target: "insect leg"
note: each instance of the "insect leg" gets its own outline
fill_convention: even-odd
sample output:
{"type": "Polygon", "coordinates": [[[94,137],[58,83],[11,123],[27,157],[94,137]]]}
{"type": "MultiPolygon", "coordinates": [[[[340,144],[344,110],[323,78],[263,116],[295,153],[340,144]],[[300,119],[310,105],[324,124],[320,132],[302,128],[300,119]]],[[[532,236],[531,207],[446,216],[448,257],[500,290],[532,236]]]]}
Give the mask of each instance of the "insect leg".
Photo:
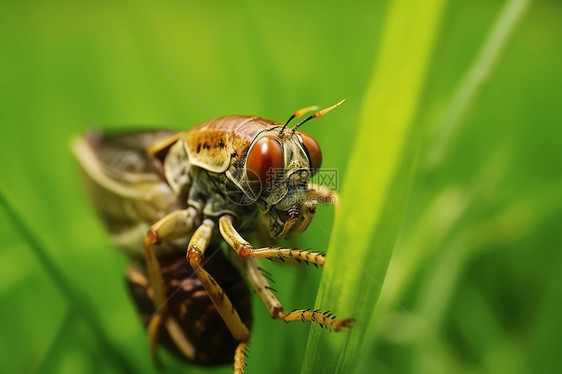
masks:
{"type": "Polygon", "coordinates": [[[145,258],[148,271],[149,280],[154,293],[153,301],[157,309],[162,307],[165,301],[163,283],[161,276],[160,266],[156,255],[153,248],[153,244],[159,244],[164,240],[173,239],[185,234],[193,231],[195,220],[196,210],[191,207],[186,209],[175,211],[167,215],[152,225],[144,240],[145,252],[145,258]]]}
{"type": "Polygon", "coordinates": [[[154,251],[153,245],[158,244],[165,240],[173,239],[189,233],[194,230],[196,211],[192,206],[186,209],[174,211],[153,224],[147,234],[144,240],[145,252],[145,258],[147,266],[150,283],[154,293],[153,299],[156,308],[158,309],[164,306],[165,300],[163,284],[161,277],[160,266],[156,255],[154,251]]]}
{"type": "Polygon", "coordinates": [[[148,324],[148,332],[152,357],[158,362],[158,359],[156,354],[158,333],[164,319],[163,316],[167,311],[164,282],[161,275],[161,270],[159,262],[153,247],[154,244],[159,244],[163,240],[175,238],[179,235],[193,230],[194,219],[196,212],[192,207],[184,210],[174,211],[152,225],[144,240],[145,252],[145,258],[148,278],[153,292],[153,303],[156,309],[148,324]]]}
{"type": "Polygon", "coordinates": [[[274,318],[279,318],[283,313],[283,306],[272,291],[274,290],[266,277],[265,271],[260,268],[257,260],[252,258],[243,258],[231,252],[230,253],[230,258],[240,271],[245,277],[252,288],[260,298],[270,314],[274,318]]]}
{"type": "Polygon", "coordinates": [[[164,282],[161,275],[161,268],[153,249],[151,245],[145,245],[145,258],[147,269],[147,273],[150,284],[153,291],[153,303],[157,311],[153,314],[148,322],[147,329],[150,345],[150,352],[154,362],[158,363],[160,362],[157,355],[157,339],[159,330],[162,324],[163,316],[168,311],[165,302],[165,296],[164,282]]]}
{"type": "Polygon", "coordinates": [[[231,255],[232,260],[245,276],[253,289],[258,295],[268,310],[269,313],[273,318],[282,320],[286,322],[297,321],[307,321],[317,323],[323,327],[326,327],[332,330],[337,331],[343,328],[352,327],[353,319],[336,320],[336,317],[329,312],[322,312],[318,310],[303,309],[295,310],[287,314],[283,310],[283,306],[274,294],[267,278],[256,260],[252,258],[242,258],[235,255],[231,255]]]}
{"type": "Polygon", "coordinates": [[[325,257],[322,253],[314,251],[304,250],[296,248],[271,247],[255,248],[237,232],[233,225],[233,218],[229,215],[223,215],[219,221],[219,228],[222,235],[226,241],[236,252],[239,256],[244,257],[269,258],[271,259],[276,258],[283,260],[286,258],[291,258],[299,262],[301,261],[323,266],[325,262],[325,257]]]}
{"type": "Polygon", "coordinates": [[[187,252],[186,258],[204,287],[214,305],[232,334],[235,340],[242,342],[247,342],[250,336],[250,332],[246,326],[242,321],[238,313],[221,287],[205,269],[200,265],[205,251],[209,245],[215,224],[212,220],[205,219],[201,225],[194,233],[190,240],[187,252]]]}
{"type": "MultiPolygon", "coordinates": [[[[176,319],[172,316],[161,312],[162,308],[166,308],[163,304],[157,312],[156,307],[145,309],[141,305],[141,316],[144,323],[146,325],[151,345],[151,349],[156,347],[156,341],[151,340],[157,336],[161,328],[166,328],[170,337],[175,344],[176,348],[186,357],[190,359],[195,359],[195,349],[192,344],[183,332],[176,319]]],[[[140,299],[135,297],[136,301],[142,304],[144,297],[148,297],[154,306],[151,296],[155,293],[147,291],[153,291],[150,287],[148,276],[145,272],[135,266],[130,266],[127,272],[127,278],[130,286],[133,293],[139,293],[139,289],[142,289],[140,299]]],[[[156,351],[154,349],[152,356],[158,366],[158,357],[155,356],[156,351]]]]}
{"type": "Polygon", "coordinates": [[[244,367],[246,363],[245,360],[246,354],[245,352],[247,347],[247,343],[248,342],[244,341],[242,343],[241,341],[235,351],[233,370],[234,368],[234,374],[243,374],[244,372],[244,367]]]}
{"type": "Polygon", "coordinates": [[[190,208],[174,211],[165,216],[151,226],[144,241],[145,245],[160,244],[162,241],[174,239],[189,234],[194,231],[197,223],[196,221],[197,213],[196,209],[192,207],[188,207],[190,208]]]}
{"type": "Polygon", "coordinates": [[[314,184],[308,184],[306,192],[307,201],[311,201],[320,204],[332,204],[334,207],[334,213],[336,216],[339,209],[339,200],[340,202],[339,194],[335,191],[326,186],[314,184]]]}
{"type": "Polygon", "coordinates": [[[319,323],[321,327],[326,327],[334,331],[338,331],[343,328],[350,328],[355,320],[351,318],[340,320],[336,320],[336,316],[329,312],[321,312],[320,310],[302,309],[297,309],[285,314],[284,313],[282,320],[288,323],[292,321],[299,321],[306,322],[306,321],[319,323]]]}

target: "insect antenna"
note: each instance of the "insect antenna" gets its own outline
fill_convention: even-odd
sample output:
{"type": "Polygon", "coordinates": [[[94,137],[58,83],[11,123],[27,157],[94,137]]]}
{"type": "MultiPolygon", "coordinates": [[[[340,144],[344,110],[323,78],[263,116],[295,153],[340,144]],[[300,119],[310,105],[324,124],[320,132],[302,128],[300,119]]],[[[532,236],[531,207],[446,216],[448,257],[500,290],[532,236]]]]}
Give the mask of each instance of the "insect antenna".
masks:
{"type": "Polygon", "coordinates": [[[280,131],[281,135],[285,129],[290,122],[295,118],[297,118],[311,111],[317,110],[320,107],[316,106],[311,106],[300,109],[293,114],[291,116],[286,122],[280,131]]]}
{"type": "Polygon", "coordinates": [[[319,111],[311,115],[301,122],[292,128],[292,132],[294,133],[298,128],[308,121],[314,118],[316,118],[322,116],[327,113],[336,108],[340,105],[346,100],[344,99],[332,106],[319,111]]]}

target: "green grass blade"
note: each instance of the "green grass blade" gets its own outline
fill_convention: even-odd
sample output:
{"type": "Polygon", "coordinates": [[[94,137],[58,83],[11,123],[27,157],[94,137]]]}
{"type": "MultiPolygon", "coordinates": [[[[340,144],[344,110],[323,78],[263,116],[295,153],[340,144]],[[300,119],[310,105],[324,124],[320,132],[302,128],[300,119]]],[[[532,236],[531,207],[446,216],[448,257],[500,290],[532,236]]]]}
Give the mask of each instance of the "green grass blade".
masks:
{"type": "Polygon", "coordinates": [[[37,374],[50,373],[55,372],[65,351],[69,344],[68,342],[74,329],[75,329],[78,321],[78,316],[75,309],[69,309],[67,312],[60,325],[56,334],[53,338],[50,346],[37,367],[33,372],[37,374]]]}
{"type": "Polygon", "coordinates": [[[46,246],[38,240],[36,235],[31,231],[10,203],[0,188],[0,203],[9,215],[13,224],[22,237],[26,242],[48,276],[68,303],[70,307],[85,320],[91,328],[104,351],[106,358],[114,363],[116,367],[127,372],[134,372],[135,365],[128,358],[113,342],[104,330],[102,325],[89,302],[83,295],[83,293],[78,291],[64,275],[43,249],[46,246]]]}
{"type": "MultiPolygon", "coordinates": [[[[411,282],[414,275],[420,271],[419,267],[426,265],[426,259],[443,248],[443,243],[451,232],[455,231],[454,225],[469,209],[476,199],[471,196],[476,196],[484,186],[489,186],[492,179],[499,184],[498,175],[505,173],[507,168],[503,160],[506,156],[503,151],[488,160],[488,165],[475,179],[474,185],[461,187],[448,185],[442,189],[435,191],[433,202],[429,204],[415,221],[415,225],[403,244],[401,254],[394,258],[402,271],[393,282],[396,292],[400,293],[412,286],[411,282]],[[444,216],[441,212],[447,211],[448,215],[444,216]]],[[[472,102],[485,86],[486,78],[492,74],[496,63],[520,19],[524,16],[530,0],[510,0],[505,4],[491,30],[474,60],[462,77],[442,117],[431,131],[433,138],[428,145],[422,158],[424,163],[422,166],[434,171],[441,165],[463,123],[462,118],[472,102]]]]}
{"type": "Polygon", "coordinates": [[[328,308],[341,317],[354,317],[357,321],[355,327],[348,331],[336,334],[328,334],[315,327],[310,331],[302,373],[333,372],[350,373],[356,364],[366,332],[380,292],[408,197],[410,178],[421,128],[412,123],[420,101],[420,94],[431,53],[444,2],[436,1],[417,6],[405,0],[393,1],[390,7],[374,76],[367,93],[367,101],[381,84],[407,61],[407,65],[386,84],[371,105],[366,105],[363,111],[357,138],[347,168],[342,190],[340,215],[336,219],[334,231],[328,252],[329,260],[325,268],[316,304],[318,308],[328,308]]]}
{"type": "Polygon", "coordinates": [[[511,0],[506,2],[476,59],[464,76],[454,94],[445,114],[434,130],[435,138],[426,161],[429,167],[434,169],[443,161],[449,147],[459,129],[464,114],[472,101],[477,95],[480,89],[492,72],[494,66],[518,22],[523,16],[531,0],[511,0]]]}

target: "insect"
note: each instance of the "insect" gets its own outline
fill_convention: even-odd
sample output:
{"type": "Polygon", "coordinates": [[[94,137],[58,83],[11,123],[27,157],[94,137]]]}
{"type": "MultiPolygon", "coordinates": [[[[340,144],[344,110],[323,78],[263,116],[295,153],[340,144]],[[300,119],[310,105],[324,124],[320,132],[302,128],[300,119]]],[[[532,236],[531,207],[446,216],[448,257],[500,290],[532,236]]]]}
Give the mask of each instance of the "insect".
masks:
{"type": "Polygon", "coordinates": [[[127,253],[133,262],[127,272],[129,288],[148,331],[151,353],[157,361],[157,346],[162,345],[181,358],[201,365],[215,365],[234,362],[234,373],[242,373],[252,319],[249,286],[256,292],[272,317],[284,321],[308,321],[336,331],[352,326],[353,319],[336,320],[332,313],[299,308],[287,313],[269,285],[268,274],[259,266],[258,258],[281,259],[290,258],[319,266],[325,264],[325,256],[319,252],[269,245],[278,239],[302,233],[314,217],[316,202],[330,201],[337,204],[337,193],[326,187],[311,184],[310,179],[321,166],[322,155],[316,140],[297,129],[308,121],[323,115],[340,105],[344,101],[314,113],[292,128],[288,126],[293,119],[318,109],[314,107],[304,108],[294,113],[285,124],[259,117],[232,116],[209,120],[187,131],[156,130],[117,134],[88,133],[74,141],[73,150],[86,175],[88,193],[111,236],[112,243],[127,253]],[[267,244],[256,248],[245,237],[251,234],[267,244]],[[232,250],[224,251],[220,248],[224,240],[232,250]]]}

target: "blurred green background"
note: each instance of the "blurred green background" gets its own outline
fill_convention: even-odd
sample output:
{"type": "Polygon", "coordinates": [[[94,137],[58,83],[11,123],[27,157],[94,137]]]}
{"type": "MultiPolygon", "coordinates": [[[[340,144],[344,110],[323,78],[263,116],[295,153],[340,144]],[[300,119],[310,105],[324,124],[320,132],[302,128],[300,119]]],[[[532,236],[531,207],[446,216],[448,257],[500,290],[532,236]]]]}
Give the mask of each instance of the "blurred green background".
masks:
{"type": "MultiPolygon", "coordinates": [[[[0,191],[6,203],[0,207],[0,372],[153,372],[146,335],[126,292],[124,277],[127,258],[108,245],[107,236],[84,195],[78,167],[68,148],[71,138],[90,128],[134,129],[156,127],[186,129],[215,115],[252,114],[283,121],[296,109],[315,104],[326,107],[346,97],[345,105],[305,126],[323,147],[324,167],[337,168],[343,207],[331,237],[334,216],[330,207],[320,207],[314,224],[296,241],[303,247],[326,250],[331,261],[325,271],[293,265],[264,264],[274,275],[279,297],[287,309],[315,306],[316,292],[320,284],[319,307],[359,319],[353,332],[330,333],[305,324],[286,324],[271,320],[256,298],[248,373],[284,373],[305,372],[384,373],[562,372],[560,348],[562,304],[562,68],[562,4],[558,1],[393,1],[371,2],[250,2],[221,4],[205,2],[0,2],[0,191]],[[19,215],[28,234],[22,231],[13,215],[19,215]]],[[[203,369],[186,366],[163,353],[167,372],[229,373],[231,368],[203,369]]]]}

